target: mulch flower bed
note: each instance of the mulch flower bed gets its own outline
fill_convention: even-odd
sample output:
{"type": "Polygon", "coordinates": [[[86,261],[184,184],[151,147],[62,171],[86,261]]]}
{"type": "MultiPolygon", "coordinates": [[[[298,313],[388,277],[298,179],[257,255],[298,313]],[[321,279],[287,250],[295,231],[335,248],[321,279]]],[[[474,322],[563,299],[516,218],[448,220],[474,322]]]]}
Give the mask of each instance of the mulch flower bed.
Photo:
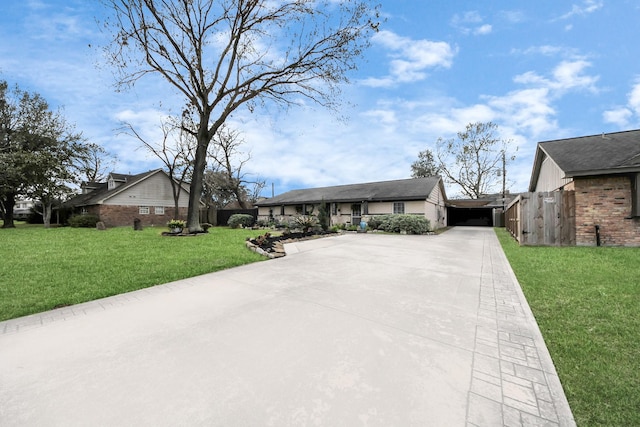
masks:
{"type": "Polygon", "coordinates": [[[324,237],[338,235],[338,233],[329,231],[325,232],[309,231],[311,232],[296,232],[284,233],[279,236],[273,236],[269,233],[266,233],[255,238],[247,240],[247,246],[256,252],[271,258],[285,257],[284,244],[299,241],[307,240],[320,237],[324,237]]]}

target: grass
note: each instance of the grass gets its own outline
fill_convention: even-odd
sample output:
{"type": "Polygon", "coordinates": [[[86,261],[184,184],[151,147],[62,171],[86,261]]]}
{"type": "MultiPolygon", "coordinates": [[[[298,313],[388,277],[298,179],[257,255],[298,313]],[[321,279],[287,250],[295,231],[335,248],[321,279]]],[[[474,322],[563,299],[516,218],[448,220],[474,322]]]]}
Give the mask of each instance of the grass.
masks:
{"type": "Polygon", "coordinates": [[[504,229],[497,229],[497,234],[513,269],[521,285],[538,323],[557,370],[578,426],[640,426],[640,248],[584,247],[520,247],[504,229]]]}
{"type": "Polygon", "coordinates": [[[162,228],[147,227],[142,231],[133,231],[131,227],[114,228],[104,231],[82,228],[50,228],[18,224],[16,229],[0,229],[0,321],[105,297],[266,259],[247,249],[244,242],[247,237],[258,236],[258,231],[211,228],[208,234],[189,237],[162,237],[162,228]]]}

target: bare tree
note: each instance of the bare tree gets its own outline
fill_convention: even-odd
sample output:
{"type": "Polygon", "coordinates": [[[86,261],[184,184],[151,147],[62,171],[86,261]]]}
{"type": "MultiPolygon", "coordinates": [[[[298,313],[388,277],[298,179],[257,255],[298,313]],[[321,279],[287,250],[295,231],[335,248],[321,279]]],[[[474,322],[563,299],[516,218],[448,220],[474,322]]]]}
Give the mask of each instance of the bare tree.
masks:
{"type": "Polygon", "coordinates": [[[148,141],[138,132],[134,128],[130,123],[124,123],[125,132],[133,136],[139,140],[147,150],[162,161],[167,170],[171,182],[174,205],[174,218],[179,218],[179,198],[183,187],[191,175],[192,171],[194,150],[193,138],[191,133],[186,131],[187,125],[180,120],[174,117],[169,117],[160,121],[160,126],[162,133],[162,142],[148,141]]]}
{"type": "Polygon", "coordinates": [[[255,200],[257,191],[258,194],[266,184],[263,180],[249,180],[247,175],[243,170],[244,165],[251,159],[251,155],[240,152],[239,148],[244,142],[240,137],[239,132],[228,128],[227,126],[222,126],[213,138],[213,144],[210,153],[210,159],[212,159],[212,171],[221,173],[226,183],[227,190],[231,192],[242,209],[249,209],[249,204],[255,200]],[[248,190],[249,186],[253,186],[253,191],[248,190]]]}
{"type": "Polygon", "coordinates": [[[84,177],[87,182],[99,182],[104,181],[115,165],[116,158],[111,156],[104,147],[95,143],[86,143],[84,149],[77,161],[75,168],[82,177],[84,177]]]}
{"type": "Polygon", "coordinates": [[[192,132],[196,142],[187,224],[190,231],[200,231],[198,205],[206,163],[207,151],[211,140],[232,113],[243,105],[251,110],[259,104],[274,102],[279,105],[293,105],[298,97],[305,97],[325,106],[331,106],[337,98],[340,85],[347,81],[347,73],[356,68],[355,60],[369,43],[369,32],[377,30],[377,6],[371,7],[368,0],[192,0],[171,1],[153,0],[102,0],[115,14],[104,23],[112,33],[112,41],[106,51],[119,74],[119,87],[131,85],[146,74],[159,74],[185,97],[187,107],[185,113],[191,115],[198,128],[192,132]]]}
{"type": "Polygon", "coordinates": [[[208,168],[205,172],[203,183],[203,197],[207,208],[212,207],[216,209],[222,209],[234,200],[235,196],[229,185],[227,176],[223,172],[214,170],[208,168]]]}
{"type": "Polygon", "coordinates": [[[476,199],[497,190],[504,177],[507,160],[511,161],[515,159],[515,155],[506,156],[510,150],[509,146],[512,141],[501,139],[496,135],[498,126],[491,122],[478,122],[467,124],[465,130],[457,133],[457,138],[445,140],[440,137],[436,143],[436,150],[437,166],[447,182],[459,186],[463,194],[470,198],[476,199]]]}

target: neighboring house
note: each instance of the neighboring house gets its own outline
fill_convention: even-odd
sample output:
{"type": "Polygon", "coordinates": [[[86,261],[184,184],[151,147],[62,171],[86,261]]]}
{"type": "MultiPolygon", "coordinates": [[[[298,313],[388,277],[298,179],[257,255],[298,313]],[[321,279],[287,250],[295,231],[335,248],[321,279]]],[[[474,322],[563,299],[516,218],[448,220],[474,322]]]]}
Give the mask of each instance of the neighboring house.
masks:
{"type": "MultiPolygon", "coordinates": [[[[142,225],[151,226],[164,226],[170,220],[174,218],[174,202],[170,178],[162,169],[158,169],[135,175],[130,175],[114,173],[109,174],[106,182],[97,183],[91,182],[83,182],[81,188],[83,193],[64,203],[64,207],[71,208],[75,214],[89,214],[96,215],[108,227],[133,225],[135,219],[140,219],[142,225]]],[[[179,199],[179,218],[185,219],[187,215],[189,192],[183,185],[179,199]]]]}
{"type": "Polygon", "coordinates": [[[575,245],[595,245],[597,240],[596,235],[598,230],[603,245],[640,246],[640,130],[628,131],[543,142],[538,143],[529,189],[532,192],[574,191],[575,203],[575,245]]]}
{"type": "Polygon", "coordinates": [[[32,211],[35,207],[35,201],[28,199],[17,199],[14,206],[13,211],[13,220],[27,220],[32,213],[32,211]]]}
{"type": "Polygon", "coordinates": [[[287,221],[299,215],[317,215],[321,204],[327,205],[331,225],[344,224],[358,225],[362,221],[367,222],[372,216],[387,214],[411,214],[423,216],[430,221],[431,228],[436,229],[446,226],[446,195],[441,177],[423,178],[409,179],[296,190],[290,191],[274,197],[261,200],[255,203],[258,208],[258,220],[268,220],[287,221]]]}

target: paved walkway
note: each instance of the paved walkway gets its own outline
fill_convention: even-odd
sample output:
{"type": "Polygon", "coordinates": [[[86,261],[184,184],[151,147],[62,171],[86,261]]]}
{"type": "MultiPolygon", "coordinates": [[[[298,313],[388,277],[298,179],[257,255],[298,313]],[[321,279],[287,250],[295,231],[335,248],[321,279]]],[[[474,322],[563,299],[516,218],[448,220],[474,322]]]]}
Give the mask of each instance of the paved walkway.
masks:
{"type": "Polygon", "coordinates": [[[426,426],[575,426],[553,364],[525,299],[491,228],[454,228],[439,236],[346,235],[287,245],[288,257],[244,266],[110,298],[0,323],[0,426],[426,426]]]}

